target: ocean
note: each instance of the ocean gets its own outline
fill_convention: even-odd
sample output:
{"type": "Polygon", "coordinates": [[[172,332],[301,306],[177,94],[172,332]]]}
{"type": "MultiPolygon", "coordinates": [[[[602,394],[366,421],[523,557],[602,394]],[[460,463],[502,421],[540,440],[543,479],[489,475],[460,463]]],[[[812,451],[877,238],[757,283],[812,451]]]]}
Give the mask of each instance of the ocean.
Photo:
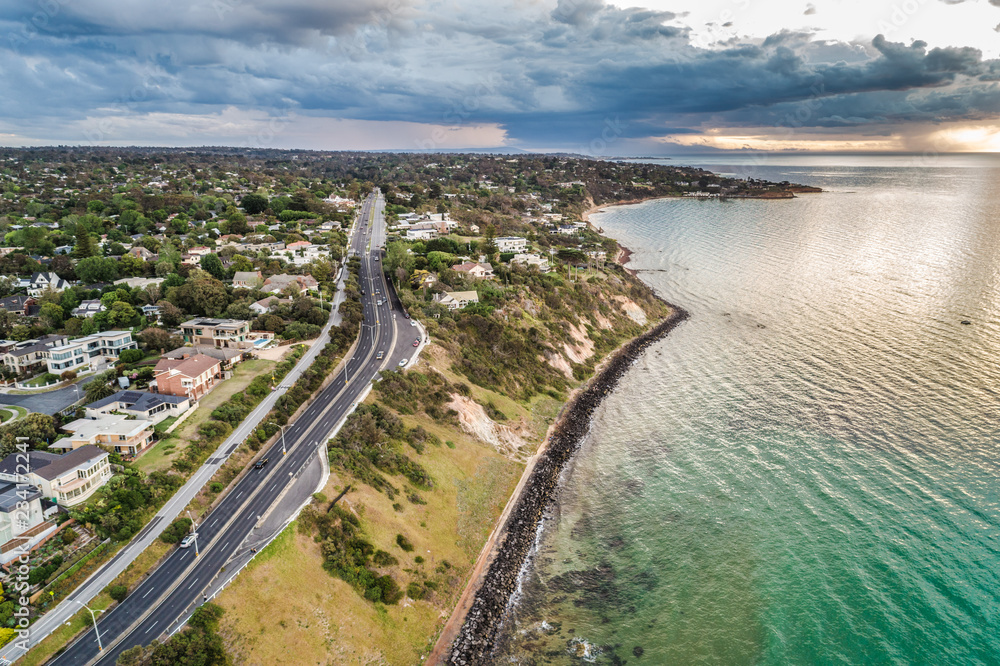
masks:
{"type": "Polygon", "coordinates": [[[821,186],[826,192],[777,201],[662,200],[609,209],[591,220],[634,252],[630,266],[664,298],[688,310],[692,317],[646,353],[602,406],[576,459],[565,472],[556,504],[540,528],[537,552],[527,566],[496,654],[499,664],[1000,664],[1000,159],[988,156],[936,157],[798,156],[767,159],[710,156],[677,160],[722,173],[821,186]]]}

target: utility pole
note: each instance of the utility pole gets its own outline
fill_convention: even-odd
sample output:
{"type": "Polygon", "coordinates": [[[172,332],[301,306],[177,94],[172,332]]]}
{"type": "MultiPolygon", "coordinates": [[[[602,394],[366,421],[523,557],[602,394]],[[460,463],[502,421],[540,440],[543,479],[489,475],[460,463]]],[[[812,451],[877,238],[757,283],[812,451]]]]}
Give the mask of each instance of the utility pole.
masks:
{"type": "Polygon", "coordinates": [[[196,524],[194,520],[191,516],[189,511],[185,511],[192,522],[192,533],[194,537],[194,541],[196,557],[199,557],[200,555],[198,544],[197,535],[196,524]]]}
{"type": "Polygon", "coordinates": [[[281,432],[282,452],[283,456],[286,455],[286,451],[284,433],[285,426],[283,424],[281,427],[281,432]]]}
{"type": "MultiPolygon", "coordinates": [[[[96,616],[95,611],[86,605],[79,601],[75,599],[70,600],[79,604],[90,612],[99,648],[99,652],[103,652],[103,647],[98,627],[96,621],[96,616]]],[[[104,612],[103,610],[98,610],[97,613],[104,612]]]]}

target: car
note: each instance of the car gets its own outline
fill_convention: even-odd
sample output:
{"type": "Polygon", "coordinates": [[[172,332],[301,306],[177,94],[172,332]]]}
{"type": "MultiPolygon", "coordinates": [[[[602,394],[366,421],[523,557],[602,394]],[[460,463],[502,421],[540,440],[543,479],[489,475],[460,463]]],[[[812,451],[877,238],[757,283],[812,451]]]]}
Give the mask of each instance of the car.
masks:
{"type": "Polygon", "coordinates": [[[375,261],[379,261],[379,257],[377,255],[374,259],[375,261]]]}
{"type": "Polygon", "coordinates": [[[404,312],[403,314],[406,319],[410,319],[410,314],[409,316],[408,312],[404,312]]]}
{"type": "Polygon", "coordinates": [[[197,537],[197,533],[191,533],[182,540],[180,544],[180,548],[187,548],[191,546],[195,541],[197,537]]]}
{"type": "Polygon", "coordinates": [[[413,341],[415,342],[411,345],[414,347],[418,347],[420,343],[419,340],[417,341],[413,341]]]}
{"type": "Polygon", "coordinates": [[[383,351],[379,351],[377,354],[377,359],[380,360],[384,358],[384,353],[383,351]]]}
{"type": "Polygon", "coordinates": [[[417,325],[416,321],[412,320],[410,322],[411,327],[416,327],[417,325]]]}
{"type": "Polygon", "coordinates": [[[398,365],[401,367],[403,367],[407,364],[408,360],[408,359],[405,358],[401,360],[398,365]]]}
{"type": "Polygon", "coordinates": [[[254,464],[254,469],[263,469],[268,462],[270,460],[267,458],[263,458],[254,464]]]}

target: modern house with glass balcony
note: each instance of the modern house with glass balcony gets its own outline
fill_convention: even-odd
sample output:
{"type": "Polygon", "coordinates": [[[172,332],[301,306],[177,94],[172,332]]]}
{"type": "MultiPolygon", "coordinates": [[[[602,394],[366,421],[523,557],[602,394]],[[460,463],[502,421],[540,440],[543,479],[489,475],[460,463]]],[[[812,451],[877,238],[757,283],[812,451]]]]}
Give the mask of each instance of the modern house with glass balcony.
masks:
{"type": "Polygon", "coordinates": [[[185,342],[194,345],[207,345],[219,348],[246,349],[253,347],[253,342],[250,338],[250,322],[241,320],[200,318],[188,321],[182,324],[182,334],[185,342]]]}
{"type": "Polygon", "coordinates": [[[71,340],[62,340],[49,347],[46,361],[49,373],[58,374],[68,370],[79,372],[94,369],[103,364],[116,361],[124,349],[137,349],[138,345],[133,339],[130,331],[106,331],[71,340]]]}

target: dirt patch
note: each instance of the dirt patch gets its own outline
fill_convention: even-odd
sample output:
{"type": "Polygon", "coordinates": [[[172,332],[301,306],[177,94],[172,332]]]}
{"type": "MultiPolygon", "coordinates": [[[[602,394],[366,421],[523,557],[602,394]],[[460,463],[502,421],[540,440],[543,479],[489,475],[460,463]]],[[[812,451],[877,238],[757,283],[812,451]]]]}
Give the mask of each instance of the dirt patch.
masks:
{"type": "Polygon", "coordinates": [[[645,311],[636,303],[631,299],[625,296],[620,295],[616,295],[612,297],[618,304],[622,311],[634,321],[641,325],[646,325],[647,321],[647,317],[645,311]]]}
{"type": "Polygon", "coordinates": [[[570,324],[569,328],[571,335],[576,342],[576,345],[564,344],[564,351],[567,358],[574,363],[581,363],[593,356],[595,347],[593,341],[589,338],[585,329],[581,326],[570,324]]]}
{"type": "Polygon", "coordinates": [[[512,427],[498,423],[489,418],[483,407],[469,398],[452,393],[452,401],[446,406],[458,412],[459,421],[463,430],[479,440],[491,446],[501,454],[509,458],[515,458],[522,449],[527,450],[528,442],[512,427]]]}
{"type": "Polygon", "coordinates": [[[566,358],[560,354],[551,352],[546,352],[544,356],[539,359],[543,360],[551,366],[564,374],[567,378],[572,379],[573,377],[572,368],[566,358]]]}

